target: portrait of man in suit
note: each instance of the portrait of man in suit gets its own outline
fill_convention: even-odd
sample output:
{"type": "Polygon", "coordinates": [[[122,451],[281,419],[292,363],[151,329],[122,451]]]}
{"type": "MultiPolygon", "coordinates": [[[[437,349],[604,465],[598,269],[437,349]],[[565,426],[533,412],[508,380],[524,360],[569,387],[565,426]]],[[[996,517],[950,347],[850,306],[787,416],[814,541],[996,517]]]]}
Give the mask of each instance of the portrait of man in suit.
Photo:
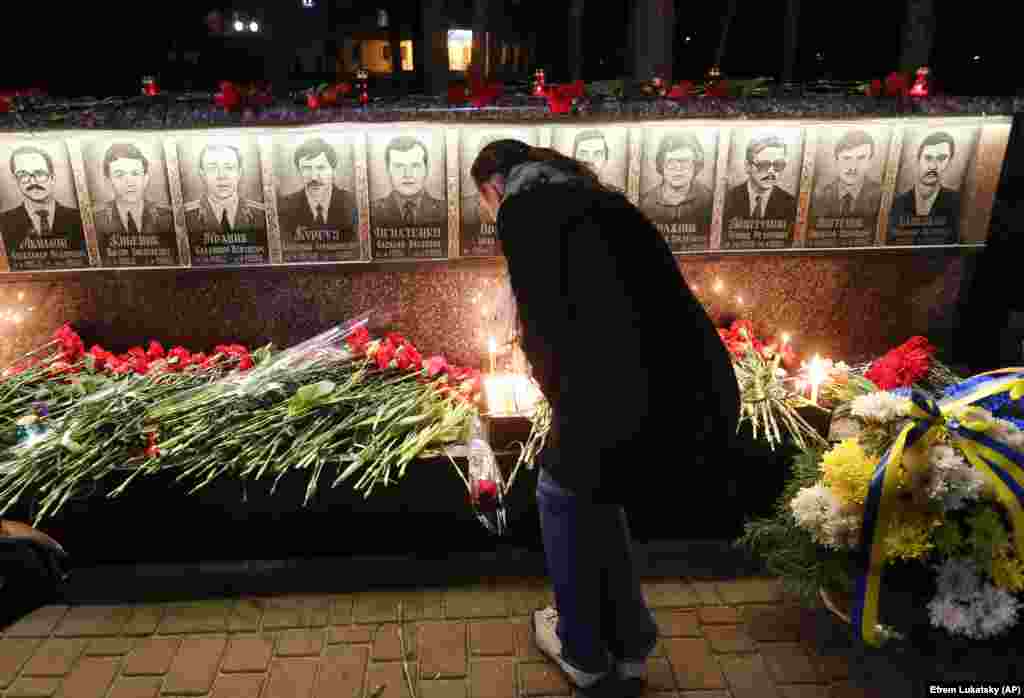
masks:
{"type": "Polygon", "coordinates": [[[233,145],[207,144],[201,150],[198,161],[200,175],[205,193],[197,200],[185,203],[185,214],[186,224],[193,246],[210,244],[201,238],[204,234],[217,235],[242,234],[248,236],[251,243],[265,244],[266,234],[266,212],[262,203],[241,198],[238,190],[244,164],[240,150],[233,145]]]}
{"type": "Polygon", "coordinates": [[[286,245],[309,241],[304,239],[302,233],[308,229],[321,230],[328,229],[340,234],[337,240],[353,238],[358,227],[358,212],[355,198],[352,192],[340,188],[335,181],[335,174],[338,163],[338,156],[334,148],[321,138],[312,138],[302,143],[294,152],[292,162],[302,181],[302,188],[295,192],[281,197],[278,204],[278,214],[281,225],[282,243],[286,245]]]}
{"type": "Polygon", "coordinates": [[[74,262],[64,252],[85,251],[85,239],[79,209],[63,206],[56,198],[56,180],[53,160],[50,154],[41,148],[29,146],[15,148],[9,159],[9,169],[22,199],[20,205],[0,213],[0,227],[13,269],[24,268],[18,261],[20,257],[48,258],[44,262],[27,265],[35,268],[80,266],[82,261],[74,262]]]}
{"type": "Polygon", "coordinates": [[[655,157],[655,170],[661,179],[661,183],[641,195],[640,209],[655,223],[666,223],[685,222],[709,224],[714,199],[711,190],[697,179],[705,166],[705,152],[700,142],[692,133],[681,131],[667,134],[660,141],[655,157]]]}
{"type": "Polygon", "coordinates": [[[447,218],[447,209],[444,202],[433,197],[426,191],[425,185],[430,169],[429,151],[420,140],[410,136],[398,136],[389,141],[385,149],[385,164],[392,190],[388,195],[374,201],[371,214],[374,226],[434,226],[445,225],[447,218]]]}
{"type": "Polygon", "coordinates": [[[742,218],[757,219],[786,220],[794,218],[796,210],[796,199],[794,195],[779,186],[779,177],[788,166],[786,142],[777,136],[769,135],[753,139],[747,146],[745,160],[746,181],[728,190],[725,201],[725,219],[742,218]]]}
{"type": "Polygon", "coordinates": [[[606,183],[605,174],[609,161],[610,153],[607,141],[602,131],[594,129],[589,129],[580,132],[575,136],[572,153],[573,158],[588,165],[602,183],[606,183]]]}
{"type": "Polygon", "coordinates": [[[815,192],[812,202],[812,210],[815,217],[837,218],[850,216],[873,217],[878,213],[882,192],[881,183],[866,176],[876,156],[876,145],[871,135],[864,130],[852,130],[845,133],[833,147],[836,177],[815,192]]]}
{"type": "Polygon", "coordinates": [[[150,161],[137,146],[130,143],[114,143],[108,149],[103,160],[103,176],[114,195],[113,199],[99,206],[95,214],[97,238],[101,256],[106,261],[110,239],[115,236],[129,236],[137,239],[128,245],[138,252],[151,247],[153,255],[162,247],[173,254],[175,249],[173,213],[170,207],[148,200],[146,195],[150,182],[150,161]],[[137,245],[139,235],[145,236],[153,245],[137,245]]]}
{"type": "Polygon", "coordinates": [[[956,154],[956,144],[954,138],[946,131],[937,131],[927,136],[919,145],[915,162],[916,175],[913,187],[895,196],[890,217],[890,225],[893,235],[907,237],[912,244],[956,244],[959,239],[959,220],[961,212],[961,201],[959,192],[944,186],[944,177],[956,154]]]}

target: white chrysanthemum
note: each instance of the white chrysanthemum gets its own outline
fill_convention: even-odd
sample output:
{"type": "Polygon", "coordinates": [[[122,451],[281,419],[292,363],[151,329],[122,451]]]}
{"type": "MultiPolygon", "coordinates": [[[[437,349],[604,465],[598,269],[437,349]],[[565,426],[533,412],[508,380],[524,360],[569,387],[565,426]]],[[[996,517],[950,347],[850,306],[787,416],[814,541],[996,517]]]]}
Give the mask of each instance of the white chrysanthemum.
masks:
{"type": "Polygon", "coordinates": [[[827,524],[840,516],[840,500],[826,487],[819,483],[811,487],[802,488],[790,502],[790,506],[798,525],[810,531],[820,543],[827,540],[827,536],[823,535],[827,524]]]}
{"type": "Polygon", "coordinates": [[[833,518],[828,519],[823,523],[821,531],[828,547],[839,549],[851,549],[859,545],[863,518],[861,514],[839,514],[833,518]]]}
{"type": "Polygon", "coordinates": [[[963,606],[950,597],[940,594],[933,598],[928,605],[931,626],[943,629],[953,635],[966,634],[971,630],[971,620],[963,606]]]}
{"type": "Polygon", "coordinates": [[[925,485],[928,497],[941,502],[945,511],[960,509],[967,501],[974,501],[979,498],[986,482],[985,476],[967,462],[959,452],[947,445],[942,444],[932,447],[929,451],[930,469],[925,485]]]}
{"type": "Polygon", "coordinates": [[[979,633],[983,637],[990,637],[1000,634],[1016,624],[1020,605],[1016,597],[1006,590],[987,583],[981,592],[979,601],[971,607],[976,617],[976,623],[979,633]]]}
{"type": "Polygon", "coordinates": [[[851,404],[851,414],[856,417],[882,422],[889,422],[907,416],[910,410],[911,402],[907,399],[886,391],[879,391],[855,398],[851,404]]]}

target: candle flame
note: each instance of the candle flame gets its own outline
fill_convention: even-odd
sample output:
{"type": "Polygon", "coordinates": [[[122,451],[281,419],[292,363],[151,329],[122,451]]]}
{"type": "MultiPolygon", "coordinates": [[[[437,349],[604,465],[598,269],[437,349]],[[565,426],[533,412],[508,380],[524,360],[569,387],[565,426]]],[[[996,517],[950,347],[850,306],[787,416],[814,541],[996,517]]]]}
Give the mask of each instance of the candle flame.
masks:
{"type": "Polygon", "coordinates": [[[819,385],[827,378],[827,363],[816,353],[808,367],[808,380],[813,385],[819,385]]]}
{"type": "Polygon", "coordinates": [[[492,335],[488,340],[488,347],[491,354],[496,353],[497,349],[497,342],[492,335]]]}
{"type": "Polygon", "coordinates": [[[791,341],[791,337],[789,333],[784,332],[781,336],[783,346],[787,345],[791,341]]]}
{"type": "Polygon", "coordinates": [[[724,283],[720,280],[716,280],[713,286],[713,290],[717,293],[721,293],[724,288],[724,283]]]}

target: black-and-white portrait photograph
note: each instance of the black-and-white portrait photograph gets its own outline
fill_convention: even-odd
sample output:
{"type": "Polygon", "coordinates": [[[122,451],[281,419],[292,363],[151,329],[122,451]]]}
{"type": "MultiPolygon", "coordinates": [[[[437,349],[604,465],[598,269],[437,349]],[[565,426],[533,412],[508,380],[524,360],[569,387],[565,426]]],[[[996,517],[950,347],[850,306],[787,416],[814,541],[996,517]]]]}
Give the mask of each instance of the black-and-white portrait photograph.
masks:
{"type": "Polygon", "coordinates": [[[172,266],[179,264],[179,254],[164,152],[159,139],[123,137],[99,139],[84,144],[82,149],[87,182],[93,206],[96,234],[101,263],[103,267],[172,266]]]}
{"type": "Polygon", "coordinates": [[[266,210],[263,198],[261,167],[257,145],[253,138],[238,137],[216,139],[182,138],[178,144],[186,227],[188,231],[193,266],[269,264],[266,210]]]}
{"type": "Polygon", "coordinates": [[[4,141],[0,145],[0,160],[5,170],[0,187],[0,232],[7,254],[11,271],[81,268],[89,266],[88,253],[68,149],[62,141],[4,141]]]}
{"type": "Polygon", "coordinates": [[[977,127],[926,128],[907,128],[904,133],[900,167],[889,220],[888,245],[926,245],[959,243],[963,196],[961,192],[966,173],[973,160],[979,133],[977,127]]]}
{"type": "Polygon", "coordinates": [[[729,173],[723,213],[722,245],[723,249],[749,249],[784,248],[792,245],[803,159],[803,136],[800,128],[740,129],[733,132],[729,158],[729,173]]]}
{"type": "Polygon", "coordinates": [[[501,252],[496,230],[496,223],[486,210],[481,208],[478,191],[470,172],[472,165],[481,151],[489,144],[499,140],[514,139],[535,147],[538,143],[537,130],[532,128],[507,127],[500,129],[485,129],[463,128],[461,132],[460,153],[461,171],[461,218],[460,255],[466,257],[485,257],[500,256],[501,252]]]}
{"type": "Polygon", "coordinates": [[[371,228],[372,254],[375,259],[418,258],[446,258],[448,249],[448,219],[445,176],[446,158],[444,135],[441,129],[418,129],[405,131],[390,128],[370,131],[368,169],[371,206],[371,228]]]}
{"type": "Polygon", "coordinates": [[[708,248],[714,199],[714,186],[718,147],[718,130],[712,127],[655,127],[645,128],[644,153],[640,179],[640,208],[659,229],[672,251],[700,250],[708,248]]]}
{"type": "Polygon", "coordinates": [[[588,165],[604,185],[625,191],[627,179],[628,161],[628,129],[624,127],[602,126],[593,128],[554,127],[552,137],[552,146],[564,155],[571,157],[588,165]]]}
{"type": "Polygon", "coordinates": [[[326,131],[298,136],[292,134],[275,140],[274,149],[275,156],[274,169],[277,187],[277,210],[280,227],[284,263],[342,261],[358,260],[361,254],[358,232],[358,210],[355,193],[355,175],[351,137],[343,133],[326,131]]]}
{"type": "Polygon", "coordinates": [[[819,127],[815,158],[814,179],[807,232],[807,247],[832,247],[871,246],[875,244],[877,223],[881,206],[882,190],[892,131],[884,126],[859,125],[830,128],[819,127]]]}

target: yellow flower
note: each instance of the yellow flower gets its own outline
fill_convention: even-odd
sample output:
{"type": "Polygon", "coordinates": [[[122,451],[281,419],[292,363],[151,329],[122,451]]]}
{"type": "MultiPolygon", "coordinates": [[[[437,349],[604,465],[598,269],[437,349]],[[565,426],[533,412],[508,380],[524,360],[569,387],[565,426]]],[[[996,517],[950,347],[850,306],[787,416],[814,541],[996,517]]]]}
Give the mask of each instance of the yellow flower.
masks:
{"type": "Polygon", "coordinates": [[[906,507],[897,510],[883,538],[886,561],[918,559],[922,559],[935,547],[931,539],[933,530],[942,524],[942,515],[906,507]]]}
{"type": "Polygon", "coordinates": [[[864,451],[856,438],[848,438],[838,444],[823,456],[822,465],[824,483],[843,503],[863,505],[867,494],[871,478],[879,460],[869,457],[864,451]]]}
{"type": "Polygon", "coordinates": [[[996,586],[1012,592],[1019,592],[1024,591],[1024,563],[1021,559],[1011,555],[1012,546],[1004,546],[993,555],[992,568],[992,576],[996,586]]]}

